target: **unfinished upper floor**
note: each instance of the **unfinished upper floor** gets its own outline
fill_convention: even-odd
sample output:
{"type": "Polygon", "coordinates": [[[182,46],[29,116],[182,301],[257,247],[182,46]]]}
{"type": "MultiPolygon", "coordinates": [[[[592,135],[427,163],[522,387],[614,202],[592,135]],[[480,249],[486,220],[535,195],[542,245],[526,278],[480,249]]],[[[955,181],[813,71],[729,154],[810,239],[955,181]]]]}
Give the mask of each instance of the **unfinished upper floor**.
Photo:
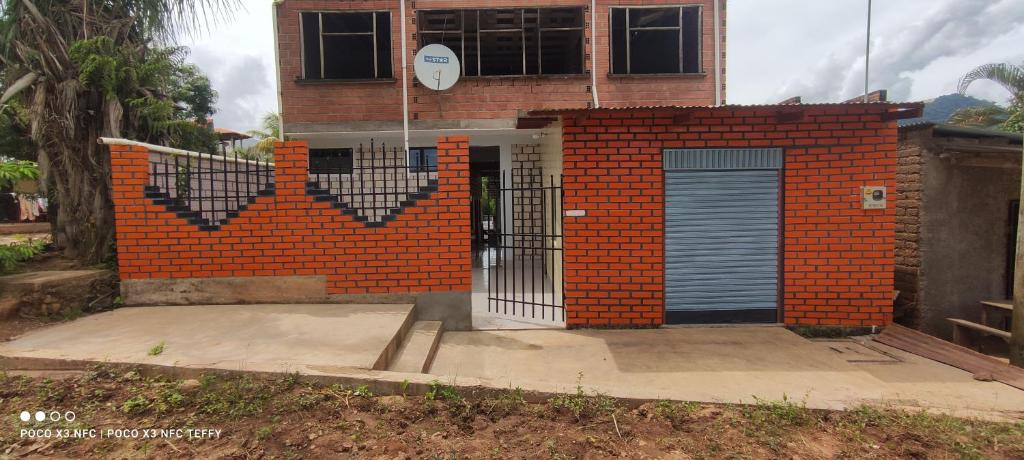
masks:
{"type": "MultiPolygon", "coordinates": [[[[498,1],[414,0],[405,3],[407,69],[410,123],[413,129],[513,129],[522,115],[531,110],[649,105],[714,105],[716,80],[724,99],[725,0],[700,0],[598,0],[498,1]],[[417,82],[411,65],[418,49],[435,42],[448,46],[460,60],[461,79],[452,89],[438,92],[424,87],[417,82]],[[716,75],[715,46],[720,50],[719,71],[716,75]],[[716,8],[720,23],[717,45],[715,37],[716,8]]],[[[401,52],[403,48],[400,0],[280,0],[275,6],[282,115],[287,134],[336,132],[400,130],[403,117],[401,52]]]]}

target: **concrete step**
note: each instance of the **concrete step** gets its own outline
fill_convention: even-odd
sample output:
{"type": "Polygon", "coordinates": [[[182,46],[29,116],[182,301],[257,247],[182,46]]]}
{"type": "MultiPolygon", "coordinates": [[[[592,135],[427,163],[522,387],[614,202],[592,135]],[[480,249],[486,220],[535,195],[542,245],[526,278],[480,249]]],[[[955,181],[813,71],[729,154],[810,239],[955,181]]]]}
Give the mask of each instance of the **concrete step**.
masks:
{"type": "Polygon", "coordinates": [[[443,321],[416,321],[406,335],[405,339],[391,365],[388,370],[397,372],[420,373],[428,372],[437,350],[443,331],[443,321]]]}

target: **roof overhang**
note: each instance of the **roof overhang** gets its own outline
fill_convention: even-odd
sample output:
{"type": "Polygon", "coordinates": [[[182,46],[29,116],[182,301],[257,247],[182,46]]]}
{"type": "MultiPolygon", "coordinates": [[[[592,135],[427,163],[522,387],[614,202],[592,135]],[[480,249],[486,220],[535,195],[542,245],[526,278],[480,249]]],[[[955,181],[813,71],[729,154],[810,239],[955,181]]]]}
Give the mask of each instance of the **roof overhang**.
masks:
{"type": "Polygon", "coordinates": [[[890,121],[920,117],[923,112],[924,104],[919,102],[901,103],[878,102],[858,103],[853,102],[808,104],[794,103],[795,98],[779,104],[759,105],[690,106],[637,106],[586,108],[545,109],[530,111],[519,119],[517,126],[543,127],[559,118],[585,118],[592,114],[630,112],[656,112],[660,114],[671,114],[676,123],[685,124],[694,112],[705,111],[723,111],[754,110],[765,116],[774,116],[777,123],[791,123],[801,121],[809,111],[838,111],[852,107],[867,107],[871,113],[881,113],[883,121],[890,121]]]}

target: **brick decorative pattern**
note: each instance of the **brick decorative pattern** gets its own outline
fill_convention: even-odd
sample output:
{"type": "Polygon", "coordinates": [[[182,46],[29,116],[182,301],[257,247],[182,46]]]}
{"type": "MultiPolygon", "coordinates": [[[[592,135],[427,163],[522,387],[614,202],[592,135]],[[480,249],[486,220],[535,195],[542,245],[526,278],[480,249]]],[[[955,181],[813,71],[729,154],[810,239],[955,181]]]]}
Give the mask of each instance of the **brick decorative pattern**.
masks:
{"type": "Polygon", "coordinates": [[[563,118],[565,210],[585,210],[585,217],[565,217],[564,268],[568,327],[644,327],[662,324],[664,307],[664,192],[662,150],[670,148],[784,148],[782,311],[784,323],[794,325],[882,326],[891,323],[896,209],[861,210],[860,186],[881,185],[894,190],[897,164],[895,121],[883,121],[887,105],[806,106],[798,120],[780,121],[776,110],[760,108],[693,109],[683,112],[638,110],[592,112],[563,118]]]}
{"type": "MultiPolygon", "coordinates": [[[[400,27],[398,2],[383,0],[286,0],[276,5],[284,123],[322,123],[401,120],[400,27]],[[392,19],[392,66],[395,71],[394,80],[355,83],[337,82],[302,82],[301,45],[299,13],[305,11],[347,11],[390,11],[392,19]]],[[[713,0],[598,0],[596,17],[597,87],[602,106],[626,106],[656,103],[670,105],[710,105],[714,103],[714,39],[713,0]],[[702,74],[666,76],[610,76],[609,6],[702,5],[702,74]]],[[[540,7],[572,6],[585,8],[585,75],[535,77],[466,77],[450,90],[438,94],[416,83],[411,63],[417,48],[416,10],[421,9],[488,8],[488,2],[460,0],[418,0],[407,3],[407,40],[409,56],[410,112],[413,120],[450,120],[515,118],[525,109],[586,108],[592,103],[590,70],[591,66],[591,17],[589,0],[549,0],[545,2],[513,0],[499,3],[496,7],[540,7]]],[[[725,0],[722,0],[722,62],[724,75],[725,55],[725,0]]]]}
{"type": "Polygon", "coordinates": [[[308,150],[306,142],[292,141],[276,144],[276,195],[262,196],[217,231],[203,231],[145,197],[143,188],[149,183],[149,152],[143,147],[111,146],[113,193],[120,274],[123,279],[237,277],[324,275],[327,280],[327,294],[348,294],[471,291],[469,200],[468,137],[456,136],[438,139],[438,190],[406,210],[385,227],[371,228],[307,194],[308,150]]]}

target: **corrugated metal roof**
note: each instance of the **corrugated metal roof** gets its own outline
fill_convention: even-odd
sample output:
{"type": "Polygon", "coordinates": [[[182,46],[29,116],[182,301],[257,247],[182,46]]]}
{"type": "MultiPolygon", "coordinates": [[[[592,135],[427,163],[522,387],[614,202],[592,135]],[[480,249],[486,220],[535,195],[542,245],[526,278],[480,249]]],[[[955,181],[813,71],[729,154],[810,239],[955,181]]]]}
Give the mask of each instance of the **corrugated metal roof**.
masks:
{"type": "Polygon", "coordinates": [[[902,130],[932,127],[935,133],[950,136],[978,138],[978,137],[1003,138],[1007,139],[1012,142],[1024,142],[1024,135],[1019,133],[1015,133],[991,129],[981,128],[965,127],[943,123],[938,123],[927,121],[919,121],[901,125],[898,127],[902,130]]]}
{"type": "Polygon", "coordinates": [[[653,110],[667,111],[672,110],[684,110],[707,109],[719,110],[738,109],[783,109],[804,108],[865,106],[870,107],[886,107],[902,109],[920,109],[924,107],[924,103],[918,102],[895,103],[891,102],[871,102],[867,103],[859,102],[854,103],[844,102],[837,103],[763,104],[734,104],[718,106],[708,105],[645,105],[590,108],[574,108],[533,110],[528,113],[532,116],[565,114],[570,113],[612,111],[653,110]]]}

